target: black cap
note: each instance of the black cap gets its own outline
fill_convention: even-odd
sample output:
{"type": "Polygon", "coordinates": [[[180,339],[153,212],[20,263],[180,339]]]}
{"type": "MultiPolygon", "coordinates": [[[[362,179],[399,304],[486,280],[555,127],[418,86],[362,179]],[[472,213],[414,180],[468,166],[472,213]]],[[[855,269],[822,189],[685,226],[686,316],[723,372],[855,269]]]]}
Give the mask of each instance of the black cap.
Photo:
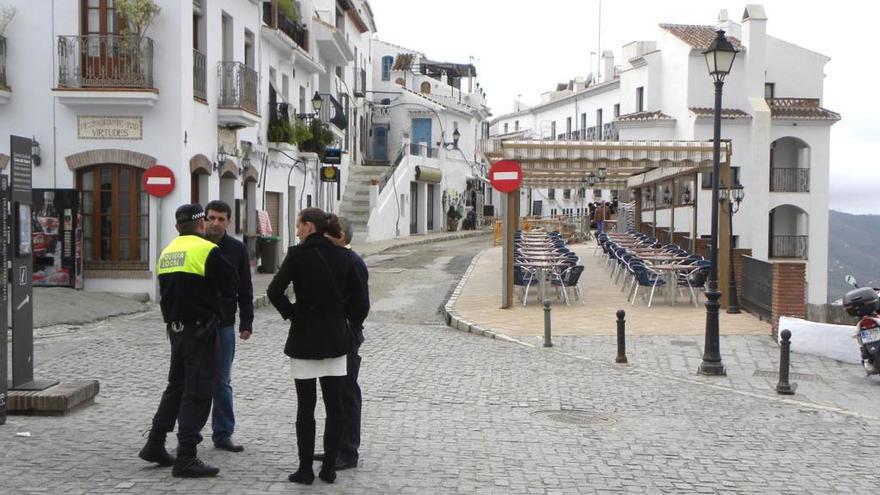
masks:
{"type": "Polygon", "coordinates": [[[176,211],[175,216],[177,224],[180,224],[197,220],[205,217],[204,211],[201,205],[197,203],[192,204],[186,204],[179,207],[176,211]]]}

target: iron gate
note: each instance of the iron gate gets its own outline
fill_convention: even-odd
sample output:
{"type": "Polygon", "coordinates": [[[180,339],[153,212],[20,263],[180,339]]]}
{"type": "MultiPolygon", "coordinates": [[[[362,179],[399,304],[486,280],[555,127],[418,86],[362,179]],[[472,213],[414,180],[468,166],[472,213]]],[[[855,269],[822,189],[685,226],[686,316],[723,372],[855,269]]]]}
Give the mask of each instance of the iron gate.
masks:
{"type": "Polygon", "coordinates": [[[770,319],[772,315],[772,299],[773,267],[771,263],[746,256],[742,256],[742,285],[741,298],[743,307],[762,318],[770,319]]]}

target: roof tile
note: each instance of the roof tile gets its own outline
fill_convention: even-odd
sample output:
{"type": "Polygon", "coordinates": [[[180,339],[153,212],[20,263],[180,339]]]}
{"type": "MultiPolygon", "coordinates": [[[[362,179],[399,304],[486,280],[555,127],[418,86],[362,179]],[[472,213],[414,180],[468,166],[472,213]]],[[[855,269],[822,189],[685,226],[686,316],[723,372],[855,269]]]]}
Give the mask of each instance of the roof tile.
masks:
{"type": "MultiPolygon", "coordinates": [[[[664,24],[660,24],[661,28],[669,32],[692,47],[698,49],[705,50],[715,38],[717,29],[716,26],[702,25],[664,24]]],[[[731,36],[726,37],[737,50],[741,50],[743,47],[739,39],[731,36]]]]}

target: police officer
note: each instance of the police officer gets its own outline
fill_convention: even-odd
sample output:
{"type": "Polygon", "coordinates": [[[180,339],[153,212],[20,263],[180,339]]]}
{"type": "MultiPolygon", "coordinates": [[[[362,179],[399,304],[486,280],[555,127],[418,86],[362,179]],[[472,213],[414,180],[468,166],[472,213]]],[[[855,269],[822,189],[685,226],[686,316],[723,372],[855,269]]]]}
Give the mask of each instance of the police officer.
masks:
{"type": "Polygon", "coordinates": [[[162,313],[171,345],[170,368],[167,385],[154,418],[147,442],[138,455],[143,459],[164,466],[173,466],[172,475],[176,477],[201,477],[216,476],[220,469],[203,463],[197,456],[197,445],[203,440],[200,432],[207,420],[211,407],[213,391],[217,377],[218,348],[216,338],[217,325],[228,316],[224,313],[232,308],[237,284],[236,272],[223,257],[215,244],[203,238],[205,233],[204,212],[199,204],[190,204],[179,207],[176,212],[176,227],[180,235],[165,248],[157,263],[162,313]],[[165,449],[165,435],[173,429],[176,420],[178,427],[178,441],[177,458],[172,457],[165,449]]]}

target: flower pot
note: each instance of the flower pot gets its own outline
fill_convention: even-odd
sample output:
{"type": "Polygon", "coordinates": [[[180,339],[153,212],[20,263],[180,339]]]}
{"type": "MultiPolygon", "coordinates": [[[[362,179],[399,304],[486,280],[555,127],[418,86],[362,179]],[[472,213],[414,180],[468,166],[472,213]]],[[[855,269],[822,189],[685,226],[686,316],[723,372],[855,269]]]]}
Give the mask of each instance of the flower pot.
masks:
{"type": "Polygon", "coordinates": [[[458,229],[459,219],[455,218],[447,218],[447,230],[451,232],[453,231],[457,231],[458,229]]]}

